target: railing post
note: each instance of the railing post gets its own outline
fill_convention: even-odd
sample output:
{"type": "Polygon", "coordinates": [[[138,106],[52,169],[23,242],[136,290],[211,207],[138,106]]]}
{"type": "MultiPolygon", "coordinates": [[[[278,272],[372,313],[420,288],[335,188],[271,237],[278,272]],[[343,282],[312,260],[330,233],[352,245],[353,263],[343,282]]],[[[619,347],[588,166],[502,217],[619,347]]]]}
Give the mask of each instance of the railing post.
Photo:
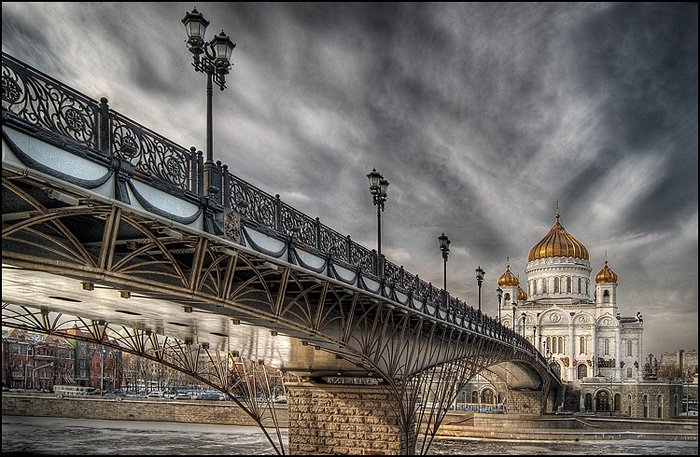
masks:
{"type": "Polygon", "coordinates": [[[346,238],[346,259],[345,259],[347,263],[354,266],[352,263],[351,258],[351,243],[352,243],[350,235],[347,235],[346,238]]]}
{"type": "Polygon", "coordinates": [[[221,179],[221,170],[222,165],[221,161],[217,161],[211,169],[210,184],[210,188],[212,187],[217,189],[215,194],[212,192],[215,196],[214,201],[220,205],[222,204],[221,197],[222,192],[221,179]]]}
{"type": "Polygon", "coordinates": [[[189,156],[190,166],[190,175],[189,180],[190,178],[189,190],[193,192],[193,193],[197,193],[198,189],[198,182],[197,177],[198,169],[197,154],[195,146],[191,146],[189,150],[190,152],[189,156]]]}
{"type": "Polygon", "coordinates": [[[231,180],[230,175],[228,171],[228,167],[225,163],[222,167],[222,192],[223,204],[224,208],[231,209],[232,207],[230,187],[231,187],[231,180]]]}
{"type": "Polygon", "coordinates": [[[319,217],[316,217],[314,222],[315,226],[315,235],[316,243],[315,247],[320,250],[321,248],[321,226],[319,217]]]}
{"type": "Polygon", "coordinates": [[[204,187],[204,174],[203,153],[200,149],[197,152],[197,194],[201,196],[205,196],[204,187]]]}
{"type": "Polygon", "coordinates": [[[98,126],[98,147],[101,152],[107,156],[111,156],[110,151],[110,123],[108,99],[103,96],[100,100],[98,114],[99,119],[98,126]]]}
{"type": "Polygon", "coordinates": [[[276,194],[274,203],[275,207],[274,209],[275,211],[275,229],[278,231],[282,231],[282,210],[281,205],[282,207],[280,196],[279,194],[276,194]]]}

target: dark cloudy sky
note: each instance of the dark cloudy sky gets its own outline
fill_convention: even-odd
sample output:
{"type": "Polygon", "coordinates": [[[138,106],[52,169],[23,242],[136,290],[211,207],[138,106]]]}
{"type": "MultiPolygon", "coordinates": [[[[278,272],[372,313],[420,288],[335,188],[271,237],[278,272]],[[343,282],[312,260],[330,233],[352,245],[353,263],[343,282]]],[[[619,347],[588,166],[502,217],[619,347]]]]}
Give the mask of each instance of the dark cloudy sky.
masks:
{"type": "MultiPolygon", "coordinates": [[[[477,289],[474,271],[478,265],[486,270],[482,307],[488,314],[496,314],[495,284],[510,256],[511,268],[524,283],[527,253],[551,228],[558,200],[563,224],[591,252],[592,280],[603,264],[605,253],[619,277],[618,301],[622,315],[644,314],[646,354],[698,347],[698,4],[414,3],[307,4],[301,3],[204,3],[195,5],[211,22],[207,37],[224,30],[237,45],[227,91],[214,93],[215,155],[234,173],[369,248],[376,249],[376,216],[365,178],[374,166],[390,183],[383,223],[383,251],[390,260],[434,284],[442,285],[442,262],[437,237],[443,232],[452,240],[448,268],[448,290],[476,307],[477,289]]],[[[107,96],[111,107],[182,145],[205,149],[205,76],[193,70],[181,19],[195,4],[186,3],[2,3],[2,50],[97,99],[107,96]]]]}

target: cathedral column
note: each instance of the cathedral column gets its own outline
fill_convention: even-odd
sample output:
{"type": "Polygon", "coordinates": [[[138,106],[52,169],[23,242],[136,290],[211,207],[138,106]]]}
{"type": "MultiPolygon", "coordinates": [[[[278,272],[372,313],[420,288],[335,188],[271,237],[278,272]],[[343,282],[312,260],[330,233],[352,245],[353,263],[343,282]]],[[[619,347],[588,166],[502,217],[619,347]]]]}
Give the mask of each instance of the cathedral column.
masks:
{"type": "Polygon", "coordinates": [[[576,314],[572,312],[570,315],[570,319],[568,331],[570,344],[569,345],[569,365],[568,369],[569,373],[568,380],[572,381],[576,379],[575,372],[575,368],[573,362],[575,358],[575,349],[574,332],[573,315],[576,314]]]}
{"type": "Polygon", "coordinates": [[[595,320],[591,326],[592,341],[591,345],[592,359],[592,368],[593,372],[590,376],[595,377],[600,371],[600,367],[598,367],[597,352],[597,338],[596,325],[595,320]]]}
{"type": "Polygon", "coordinates": [[[615,344],[615,371],[614,376],[616,381],[620,381],[622,378],[622,374],[620,364],[620,353],[621,349],[620,332],[620,325],[618,321],[615,335],[616,339],[615,344]]]}

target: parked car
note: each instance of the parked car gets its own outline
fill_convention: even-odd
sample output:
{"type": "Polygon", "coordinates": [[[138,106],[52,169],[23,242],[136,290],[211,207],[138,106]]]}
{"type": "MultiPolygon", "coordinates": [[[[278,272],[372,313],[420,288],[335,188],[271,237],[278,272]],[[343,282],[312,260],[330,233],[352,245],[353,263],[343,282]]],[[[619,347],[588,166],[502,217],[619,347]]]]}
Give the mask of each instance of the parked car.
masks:
{"type": "Polygon", "coordinates": [[[106,398],[119,398],[119,399],[127,397],[127,394],[121,391],[109,391],[104,393],[103,397],[106,398]]]}
{"type": "Polygon", "coordinates": [[[219,401],[224,400],[226,399],[225,395],[220,392],[216,391],[208,391],[203,393],[202,393],[200,398],[203,400],[214,400],[219,401]]]}
{"type": "Polygon", "coordinates": [[[155,391],[151,391],[147,396],[147,398],[163,398],[164,395],[162,391],[158,390],[153,390],[155,391]]]}

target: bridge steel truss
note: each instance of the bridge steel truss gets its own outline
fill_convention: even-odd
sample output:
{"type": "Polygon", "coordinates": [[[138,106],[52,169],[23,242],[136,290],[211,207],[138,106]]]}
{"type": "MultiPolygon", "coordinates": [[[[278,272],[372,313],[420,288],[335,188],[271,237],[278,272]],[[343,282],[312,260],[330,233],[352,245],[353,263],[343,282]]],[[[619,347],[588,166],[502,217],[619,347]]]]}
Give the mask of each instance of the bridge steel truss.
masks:
{"type": "MultiPolygon", "coordinates": [[[[211,188],[205,198],[201,184],[201,156],[191,151],[186,165],[165,153],[156,159],[148,156],[175,146],[108,109],[104,98],[100,104],[82,101],[82,95],[71,93],[69,109],[56,108],[51,116],[46,116],[43,98],[57,99],[56,95],[35,95],[36,102],[27,101],[37,85],[50,92],[70,92],[56,82],[29,70],[3,54],[3,325],[61,335],[69,334],[66,322],[79,323],[92,342],[109,345],[166,364],[234,396],[245,384],[236,370],[244,360],[258,362],[262,353],[286,372],[331,383],[351,379],[373,379],[401,401],[401,426],[412,451],[426,452],[449,406],[470,378],[486,368],[508,365],[519,373],[510,382],[512,388],[540,389],[545,399],[560,384],[542,356],[525,339],[491,319],[361,247],[276,200],[269,199],[219,166],[222,194],[211,188]],[[110,174],[103,180],[83,181],[35,162],[6,127],[101,164],[110,174]],[[197,203],[201,210],[192,218],[176,217],[155,207],[140,194],[136,180],[197,203]],[[32,271],[50,283],[53,277],[72,278],[79,299],[47,295],[46,302],[34,303],[22,291],[31,286],[22,273],[32,271]],[[196,319],[184,324],[151,318],[154,312],[172,313],[175,306],[192,316],[226,318],[228,323],[222,331],[198,332],[196,319]],[[252,327],[288,338],[286,347],[255,352],[252,327]],[[140,298],[109,307],[85,305],[94,289],[119,291],[123,298],[140,298]],[[93,190],[112,179],[113,198],[93,190]],[[247,340],[236,339],[237,348],[230,347],[238,325],[247,340]],[[21,159],[12,163],[5,161],[6,151],[21,159]],[[417,430],[424,441],[419,445],[415,438],[417,430]],[[89,129],[95,133],[75,135],[89,129]]],[[[238,402],[263,430],[264,412],[251,402],[238,402]]],[[[277,452],[285,452],[280,442],[277,452]]]]}
{"type": "Polygon", "coordinates": [[[237,351],[223,351],[209,346],[153,333],[149,330],[141,330],[122,325],[111,324],[102,320],[93,320],[38,308],[6,303],[2,303],[2,318],[3,326],[97,344],[147,359],[158,363],[190,376],[201,383],[224,393],[250,416],[263,432],[277,454],[285,455],[285,448],[280,432],[279,420],[274,404],[275,391],[270,378],[275,371],[265,366],[264,361],[245,358],[237,351]],[[275,436],[270,435],[268,428],[275,429],[275,436]]]}

